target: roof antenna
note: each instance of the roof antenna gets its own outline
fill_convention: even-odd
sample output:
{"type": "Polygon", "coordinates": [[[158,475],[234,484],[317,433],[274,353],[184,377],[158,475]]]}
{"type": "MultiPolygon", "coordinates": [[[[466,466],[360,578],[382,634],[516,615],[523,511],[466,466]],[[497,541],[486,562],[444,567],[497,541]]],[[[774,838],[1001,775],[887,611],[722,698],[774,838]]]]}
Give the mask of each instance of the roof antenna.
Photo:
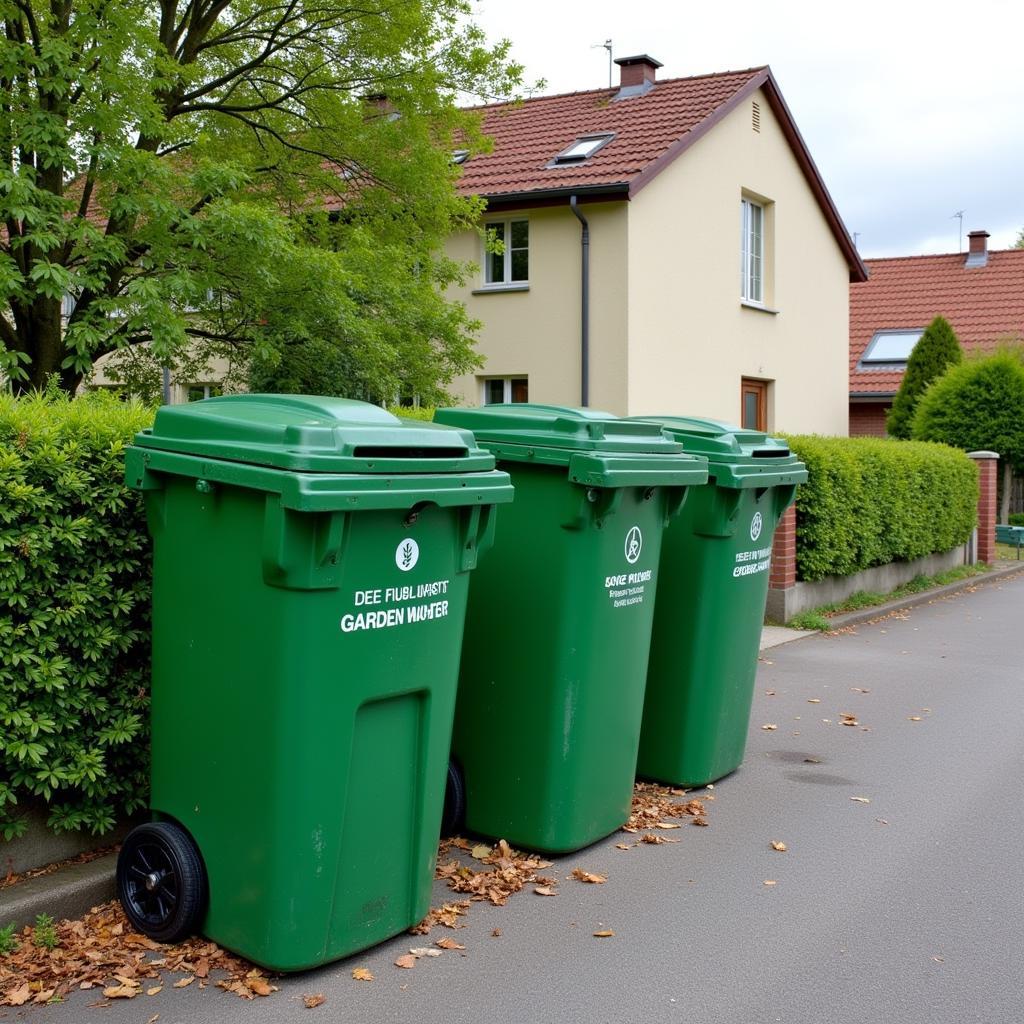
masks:
{"type": "Polygon", "coordinates": [[[853,243],[855,248],[858,248],[858,239],[861,232],[852,232],[852,237],[853,243]]]}
{"type": "Polygon", "coordinates": [[[958,244],[958,253],[962,253],[962,224],[965,211],[963,210],[958,210],[952,215],[950,219],[959,219],[958,244]]]}
{"type": "Polygon", "coordinates": [[[608,54],[608,87],[612,88],[613,64],[613,46],[612,39],[607,39],[602,43],[598,44],[594,44],[589,48],[603,48],[607,50],[608,54]]]}

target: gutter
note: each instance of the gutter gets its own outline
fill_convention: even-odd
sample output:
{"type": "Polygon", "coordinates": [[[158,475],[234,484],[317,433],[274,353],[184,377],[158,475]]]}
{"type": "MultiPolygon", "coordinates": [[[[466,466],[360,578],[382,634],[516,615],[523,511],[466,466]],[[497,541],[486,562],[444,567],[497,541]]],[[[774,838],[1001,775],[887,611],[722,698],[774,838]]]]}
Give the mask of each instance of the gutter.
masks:
{"type": "Polygon", "coordinates": [[[581,337],[580,341],[581,361],[581,406],[585,408],[589,405],[589,225],[587,220],[578,208],[576,193],[569,196],[569,204],[572,212],[581,224],[581,337]]]}

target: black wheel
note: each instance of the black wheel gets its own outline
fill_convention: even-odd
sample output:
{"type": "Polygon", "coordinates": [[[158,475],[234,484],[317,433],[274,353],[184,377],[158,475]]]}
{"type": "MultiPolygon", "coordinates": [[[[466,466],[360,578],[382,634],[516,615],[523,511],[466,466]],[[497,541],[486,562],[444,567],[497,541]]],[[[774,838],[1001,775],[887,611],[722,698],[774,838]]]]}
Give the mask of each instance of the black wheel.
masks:
{"type": "Polygon", "coordinates": [[[153,940],[164,943],[176,942],[196,932],[205,909],[207,890],[206,873],[198,849],[184,828],[174,823],[162,821],[142,824],[133,829],[124,840],[118,859],[116,875],[118,897],[133,927],[153,940]]]}
{"type": "Polygon", "coordinates": [[[454,759],[449,758],[443,810],[441,836],[448,837],[457,834],[464,825],[466,809],[465,794],[465,785],[461,768],[454,759]]]}

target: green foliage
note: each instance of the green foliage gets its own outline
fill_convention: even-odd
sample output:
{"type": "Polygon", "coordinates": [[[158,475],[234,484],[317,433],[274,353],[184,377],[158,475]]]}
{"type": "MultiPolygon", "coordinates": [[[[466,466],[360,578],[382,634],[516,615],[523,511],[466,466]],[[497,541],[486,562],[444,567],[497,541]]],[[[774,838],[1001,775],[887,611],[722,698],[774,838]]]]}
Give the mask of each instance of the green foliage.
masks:
{"type": "Polygon", "coordinates": [[[899,388],[887,416],[887,432],[893,437],[907,439],[911,437],[914,412],[921,396],[932,382],[940,377],[948,367],[962,362],[962,352],[957,338],[950,324],[945,318],[938,316],[927,327],[911,353],[899,388]]]}
{"type": "Polygon", "coordinates": [[[0,956],[8,955],[18,949],[19,943],[15,937],[17,929],[17,925],[13,922],[0,929],[0,956]]]}
{"type": "Polygon", "coordinates": [[[38,947],[52,950],[58,947],[60,943],[56,932],[54,919],[47,914],[38,914],[33,929],[33,944],[38,947]]]}
{"type": "Polygon", "coordinates": [[[435,409],[431,407],[422,406],[418,407],[400,406],[389,406],[388,411],[397,416],[408,419],[413,419],[432,423],[435,409]]]}
{"type": "Polygon", "coordinates": [[[994,450],[1018,472],[1024,470],[1024,348],[1008,348],[983,358],[969,360],[951,369],[928,390],[919,403],[913,424],[913,437],[922,440],[937,441],[966,450],[994,450]]]}
{"type": "Polygon", "coordinates": [[[799,579],[812,582],[831,575],[846,576],[867,568],[947,550],[967,541],[976,523],[978,488],[976,467],[965,455],[942,445],[866,438],[836,438],[813,436],[788,437],[792,450],[808,466],[809,478],[797,493],[797,564],[799,579]]]}
{"type": "Polygon", "coordinates": [[[0,0],[5,32],[0,75],[5,110],[0,121],[0,306],[0,370],[19,386],[39,387],[46,374],[57,371],[69,391],[100,356],[127,346],[150,342],[159,364],[196,342],[228,345],[241,363],[251,354],[271,363],[287,347],[314,339],[337,346],[355,368],[347,385],[383,397],[414,392],[426,396],[475,364],[470,337],[474,328],[463,308],[439,297],[466,269],[442,255],[446,236],[477,223],[483,204],[458,195],[452,149],[486,150],[478,113],[459,108],[465,96],[508,97],[519,88],[521,68],[508,60],[508,42],[491,45],[471,22],[471,0],[368,0],[358,5],[252,0],[118,0],[68,0],[55,5],[29,0],[0,0]],[[71,297],[74,308],[62,323],[61,301],[71,297]]]}
{"type": "Polygon", "coordinates": [[[88,829],[97,834],[111,829],[117,815],[143,807],[148,784],[147,747],[148,690],[149,544],[140,498],[123,484],[123,448],[136,431],[152,423],[152,411],[100,393],[72,401],[52,394],[16,398],[0,394],[0,827],[8,838],[23,829],[15,807],[21,798],[35,796],[49,804],[49,825],[57,831],[88,829]]]}
{"type": "Polygon", "coordinates": [[[1008,517],[1008,525],[1017,526],[1024,526],[1024,513],[1011,513],[1008,517]]]}

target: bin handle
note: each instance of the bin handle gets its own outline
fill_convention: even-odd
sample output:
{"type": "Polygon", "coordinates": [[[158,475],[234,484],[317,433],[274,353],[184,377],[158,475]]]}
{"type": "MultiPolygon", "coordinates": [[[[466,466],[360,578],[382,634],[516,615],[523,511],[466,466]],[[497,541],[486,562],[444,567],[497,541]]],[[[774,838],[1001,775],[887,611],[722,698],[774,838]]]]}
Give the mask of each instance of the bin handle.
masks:
{"type": "Polygon", "coordinates": [[[348,513],[341,511],[301,513],[283,506],[279,495],[268,494],[265,502],[262,560],[263,579],[267,585],[281,588],[302,590],[335,589],[340,585],[342,553],[347,537],[348,513]]]}

